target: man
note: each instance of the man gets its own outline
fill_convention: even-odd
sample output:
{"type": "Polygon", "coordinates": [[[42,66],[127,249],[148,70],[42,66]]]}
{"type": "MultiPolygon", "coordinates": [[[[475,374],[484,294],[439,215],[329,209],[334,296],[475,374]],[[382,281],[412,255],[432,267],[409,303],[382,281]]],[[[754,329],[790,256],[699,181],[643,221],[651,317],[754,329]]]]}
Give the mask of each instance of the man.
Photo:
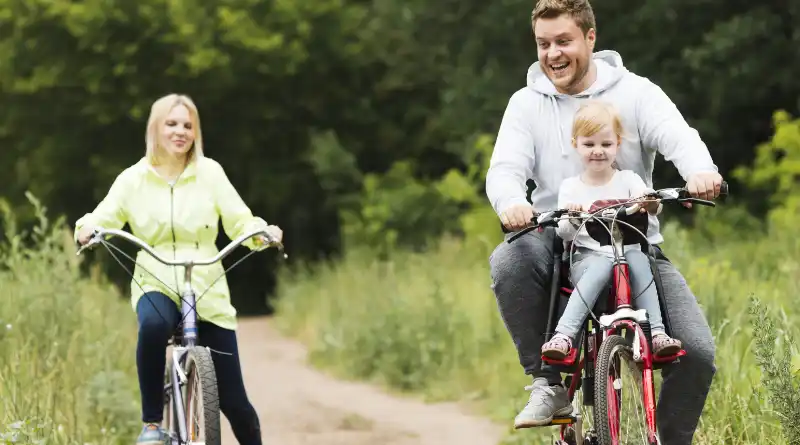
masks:
{"type": "MultiPolygon", "coordinates": [[[[594,15],[588,0],[539,0],[532,14],[532,25],[538,49],[538,61],[528,69],[526,86],[511,96],[502,121],[486,179],[487,196],[506,229],[514,231],[527,227],[535,211],[555,209],[561,180],[580,173],[581,163],[570,144],[572,116],[583,99],[592,98],[606,100],[614,104],[622,114],[625,135],[617,159],[620,169],[632,169],[652,188],[652,172],[656,150],[675,165],[693,196],[711,200],[719,195],[722,179],[698,133],[688,125],[673,103],[657,85],[628,71],[618,53],[610,51],[593,52],[596,36],[594,15]],[[527,203],[525,183],[531,177],[537,186],[527,203]]],[[[569,414],[571,410],[560,374],[541,363],[540,350],[544,341],[552,266],[552,231],[531,232],[512,243],[502,242],[490,256],[491,275],[500,313],[518,351],[520,363],[533,380],[529,401],[515,419],[515,428],[522,428],[549,424],[553,416],[569,414]]],[[[714,363],[715,348],[708,323],[681,274],[667,260],[659,259],[657,263],[662,277],[672,335],[682,341],[687,353],[678,364],[665,367],[657,414],[660,438],[665,445],[691,444],[715,372],[714,363]]],[[[647,230],[660,230],[657,224],[647,230]]]]}

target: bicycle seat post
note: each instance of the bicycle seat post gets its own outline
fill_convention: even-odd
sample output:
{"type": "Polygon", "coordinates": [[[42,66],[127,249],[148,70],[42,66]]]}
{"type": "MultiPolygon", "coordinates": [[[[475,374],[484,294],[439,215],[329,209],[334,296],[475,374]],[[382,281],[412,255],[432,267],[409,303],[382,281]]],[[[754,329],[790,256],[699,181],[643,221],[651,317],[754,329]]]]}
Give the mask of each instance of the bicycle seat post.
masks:
{"type": "Polygon", "coordinates": [[[191,275],[194,265],[190,262],[185,265],[184,278],[184,287],[181,300],[181,308],[183,323],[183,340],[184,346],[191,347],[196,345],[198,336],[196,304],[194,291],[191,282],[191,275]]]}

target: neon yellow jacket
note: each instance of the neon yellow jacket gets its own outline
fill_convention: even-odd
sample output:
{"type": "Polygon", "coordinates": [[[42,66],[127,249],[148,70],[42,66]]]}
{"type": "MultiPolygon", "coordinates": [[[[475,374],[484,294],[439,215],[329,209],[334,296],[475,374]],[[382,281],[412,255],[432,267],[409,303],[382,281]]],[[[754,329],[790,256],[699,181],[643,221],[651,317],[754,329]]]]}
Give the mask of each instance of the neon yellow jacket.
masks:
{"type": "MultiPolygon", "coordinates": [[[[160,254],[169,259],[208,258],[218,253],[215,243],[218,233],[218,222],[221,216],[224,232],[232,239],[252,230],[266,228],[267,224],[263,219],[254,216],[230,182],[220,164],[208,157],[200,157],[190,163],[173,186],[160,176],[144,158],[118,175],[106,196],[91,213],[86,214],[76,222],[75,240],[81,228],[88,225],[108,229],[121,229],[127,221],[133,234],[151,246],[160,254]]],[[[225,277],[217,278],[225,272],[222,264],[218,262],[210,266],[194,266],[192,283],[196,293],[198,318],[228,329],[236,329],[236,311],[231,304],[228,285],[225,277]]],[[[134,310],[143,292],[156,291],[162,292],[179,304],[183,280],[183,268],[164,265],[141,250],[136,257],[136,265],[131,283],[131,303],[134,310]]],[[[250,239],[243,244],[251,249],[255,247],[254,239],[250,239]]]]}

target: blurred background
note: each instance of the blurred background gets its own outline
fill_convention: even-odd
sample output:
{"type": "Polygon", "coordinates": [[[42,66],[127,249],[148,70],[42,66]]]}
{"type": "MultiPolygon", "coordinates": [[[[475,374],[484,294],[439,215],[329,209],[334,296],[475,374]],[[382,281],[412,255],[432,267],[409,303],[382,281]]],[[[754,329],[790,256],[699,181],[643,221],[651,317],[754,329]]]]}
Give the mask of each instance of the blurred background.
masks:
{"type": "MultiPolygon", "coordinates": [[[[127,302],[128,274],[101,249],[79,264],[65,231],[102,199],[117,174],[143,156],[145,124],[152,101],[171,92],[190,94],[199,108],[207,155],[217,160],[254,213],[283,228],[289,261],[267,254],[253,256],[228,274],[234,304],[242,316],[272,314],[283,333],[307,344],[315,367],[435,399],[473,401],[478,411],[507,425],[528,397],[520,388],[527,384],[489,289],[488,256],[503,236],[482,187],[494,140],[509,96],[525,85],[526,70],[537,58],[530,25],[531,0],[307,0],[302,2],[241,0],[0,0],[0,195],[4,264],[0,286],[0,322],[11,326],[0,337],[0,425],[34,417],[69,429],[64,443],[115,443],[136,428],[138,395],[132,358],[136,324],[127,302]],[[83,368],[82,375],[51,380],[59,368],[83,368]],[[58,387],[73,388],[63,401],[51,393],[58,387]],[[103,344],[120,352],[99,352],[103,344]],[[35,385],[38,377],[55,386],[35,385]]],[[[593,3],[598,25],[597,48],[619,51],[627,68],[661,86],[704,139],[730,188],[731,199],[714,209],[665,209],[666,253],[682,270],[706,312],[718,343],[718,372],[697,443],[760,444],[780,431],[780,414],[800,410],[800,394],[786,399],[797,352],[786,340],[796,333],[800,245],[795,236],[800,211],[800,30],[800,3],[795,1],[651,0],[647,2],[604,0],[593,3]],[[775,350],[777,355],[759,358],[758,352],[775,350]]],[[[655,170],[655,187],[683,186],[675,167],[659,158],[655,170]]],[[[536,443],[539,432],[508,433],[507,443],[536,443]]],[[[220,229],[219,247],[229,241],[220,229]]],[[[225,260],[229,267],[244,251],[225,260]]]]}

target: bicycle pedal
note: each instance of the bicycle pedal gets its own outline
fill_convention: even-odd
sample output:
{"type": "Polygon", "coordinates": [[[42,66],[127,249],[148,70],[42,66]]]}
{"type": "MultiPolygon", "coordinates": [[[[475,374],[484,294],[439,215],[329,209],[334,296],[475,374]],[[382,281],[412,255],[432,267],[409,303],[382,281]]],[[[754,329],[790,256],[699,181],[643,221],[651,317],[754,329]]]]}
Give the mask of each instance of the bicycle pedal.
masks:
{"type": "Polygon", "coordinates": [[[554,417],[551,423],[551,425],[559,425],[572,424],[577,422],[577,416],[573,415],[570,415],[566,416],[558,416],[554,417]]]}

